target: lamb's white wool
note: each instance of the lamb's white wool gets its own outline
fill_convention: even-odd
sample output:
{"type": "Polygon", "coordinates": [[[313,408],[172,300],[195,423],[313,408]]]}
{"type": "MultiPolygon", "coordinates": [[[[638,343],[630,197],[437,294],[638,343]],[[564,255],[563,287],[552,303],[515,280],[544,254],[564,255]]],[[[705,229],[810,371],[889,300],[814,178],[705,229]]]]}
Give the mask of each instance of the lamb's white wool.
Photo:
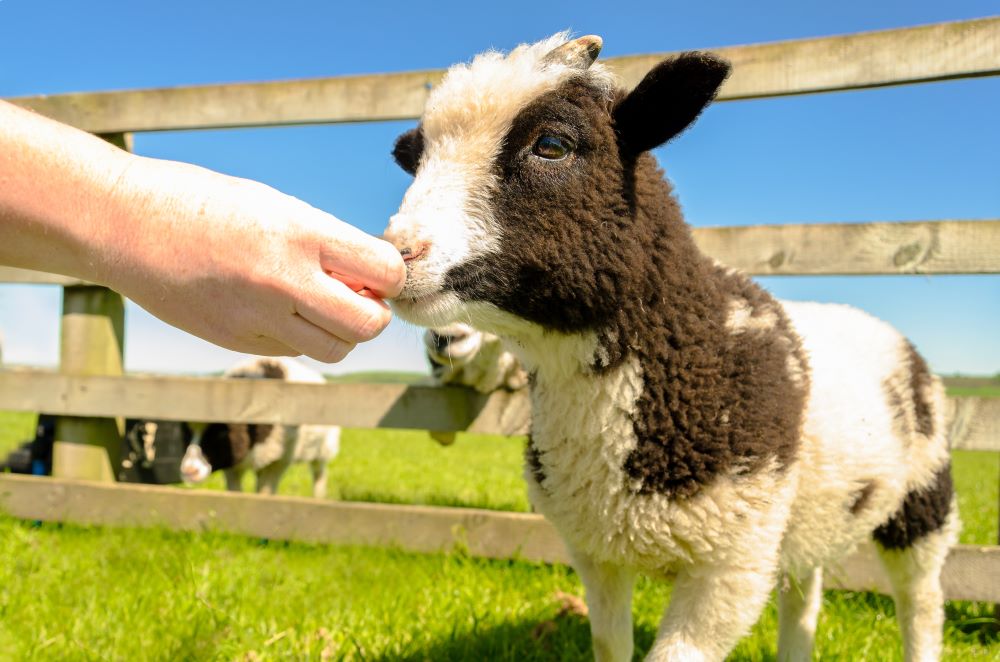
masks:
{"type": "MultiPolygon", "coordinates": [[[[899,377],[905,339],[889,325],[857,309],[843,305],[791,302],[781,302],[803,343],[811,368],[811,389],[804,429],[804,441],[800,453],[801,479],[783,550],[786,567],[801,572],[848,553],[891,514],[909,491],[926,484],[949,459],[944,420],[937,420],[935,437],[929,440],[917,434],[902,439],[897,433],[896,414],[890,407],[885,394],[886,384],[899,377]],[[868,482],[876,487],[864,509],[853,514],[849,506],[868,482]]],[[[943,394],[939,394],[939,411],[943,411],[943,394]]]]}
{"type": "Polygon", "coordinates": [[[764,331],[772,329],[778,323],[778,317],[774,310],[769,308],[757,313],[750,307],[749,302],[742,298],[735,298],[731,300],[726,323],[729,331],[735,335],[743,332],[764,331]]]}
{"type": "Polygon", "coordinates": [[[516,357],[504,347],[498,336],[480,331],[466,324],[457,323],[448,326],[431,329],[425,332],[424,341],[428,358],[432,364],[435,381],[440,384],[468,386],[482,393],[490,393],[499,389],[518,390],[528,385],[528,376],[516,357]]]}

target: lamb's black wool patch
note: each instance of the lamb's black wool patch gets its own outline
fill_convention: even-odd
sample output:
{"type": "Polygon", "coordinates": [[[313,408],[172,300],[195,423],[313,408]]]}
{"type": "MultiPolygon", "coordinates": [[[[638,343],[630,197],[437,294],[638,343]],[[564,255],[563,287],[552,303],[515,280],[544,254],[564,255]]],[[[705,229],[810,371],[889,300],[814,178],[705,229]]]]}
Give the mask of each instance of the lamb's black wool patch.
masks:
{"type": "Polygon", "coordinates": [[[908,340],[906,344],[907,360],[910,372],[910,389],[913,400],[915,416],[916,430],[923,435],[930,436],[934,433],[933,404],[930,398],[932,391],[932,379],[927,363],[908,340]]]}
{"type": "Polygon", "coordinates": [[[470,260],[447,273],[446,286],[467,301],[486,301],[556,333],[597,332],[603,346],[592,367],[597,374],[619,365],[628,355],[639,358],[645,383],[633,422],[638,444],[623,466],[638,491],[688,497],[721,474],[753,471],[773,460],[784,467],[798,447],[807,385],[791,380],[787,367],[790,353],[807,365],[798,340],[776,301],[744,275],[727,273],[698,250],[668,185],[651,154],[633,155],[618,142],[628,131],[611,120],[616,101],[610,101],[579,78],[529,104],[514,121],[495,165],[499,183],[493,199],[493,211],[502,231],[497,252],[470,260]],[[727,312],[735,299],[749,307],[753,315],[773,314],[774,328],[733,333],[726,326],[727,312]],[[563,161],[548,161],[532,154],[532,147],[543,134],[562,137],[577,146],[563,161]]]}
{"type": "Polygon", "coordinates": [[[392,154],[396,162],[403,170],[412,175],[415,174],[424,150],[424,137],[421,129],[419,126],[400,135],[396,140],[392,154]]]}
{"type": "Polygon", "coordinates": [[[264,441],[272,432],[275,426],[268,424],[235,424],[213,423],[206,428],[202,436],[201,444],[202,452],[214,471],[234,467],[244,460],[253,446],[264,441]]]}
{"type": "Polygon", "coordinates": [[[525,459],[527,466],[536,482],[541,487],[546,477],[546,474],[540,458],[540,454],[530,435],[529,435],[525,449],[525,459]]]}
{"type": "Polygon", "coordinates": [[[907,494],[899,510],[885,523],[874,530],[873,537],[884,549],[906,549],[923,537],[942,528],[949,514],[954,493],[949,461],[942,467],[927,486],[907,494]]]}

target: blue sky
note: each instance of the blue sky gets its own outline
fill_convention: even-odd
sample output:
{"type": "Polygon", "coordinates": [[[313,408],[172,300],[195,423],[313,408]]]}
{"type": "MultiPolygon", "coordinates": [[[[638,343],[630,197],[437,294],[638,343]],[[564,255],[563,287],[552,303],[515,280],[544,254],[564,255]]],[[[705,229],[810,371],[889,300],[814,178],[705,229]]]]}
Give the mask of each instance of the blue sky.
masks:
{"type": "MultiPolygon", "coordinates": [[[[94,0],[0,0],[0,97],[208,83],[267,80],[445,67],[490,47],[505,49],[565,29],[604,36],[604,56],[741,44],[900,27],[997,14],[996,1],[956,0],[951,2],[843,0],[837,3],[788,2],[616,2],[392,3],[175,1],[154,3],[94,0]]],[[[657,153],[675,184],[689,221],[701,225],[1000,217],[1000,135],[995,116],[1000,103],[1000,77],[887,89],[716,104],[690,132],[657,153]]],[[[266,182],[377,235],[397,206],[409,180],[388,157],[393,140],[410,122],[147,134],[136,135],[137,153],[186,161],[266,182]]],[[[993,373],[1000,371],[1000,276],[766,278],[764,284],[781,297],[852,303],[884,318],[908,334],[938,372],[993,373]]],[[[59,288],[32,286],[0,286],[0,325],[7,362],[53,366],[58,358],[59,288]]],[[[164,325],[132,305],[127,312],[126,363],[129,370],[194,372],[224,368],[238,356],[164,325]]],[[[395,321],[379,338],[327,370],[424,369],[418,330],[395,321]]]]}

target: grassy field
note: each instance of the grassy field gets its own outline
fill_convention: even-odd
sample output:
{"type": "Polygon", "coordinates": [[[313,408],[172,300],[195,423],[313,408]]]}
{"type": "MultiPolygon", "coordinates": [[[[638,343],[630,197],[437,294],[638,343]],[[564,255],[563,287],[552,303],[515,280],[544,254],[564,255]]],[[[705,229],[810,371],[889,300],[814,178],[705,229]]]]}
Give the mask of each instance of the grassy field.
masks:
{"type": "MultiPolygon", "coordinates": [[[[590,657],[587,618],[563,609],[568,597],[584,594],[575,574],[565,567],[474,559],[461,554],[421,555],[386,549],[277,543],[209,533],[194,535],[158,530],[116,530],[24,523],[0,516],[0,660],[287,660],[586,660],[590,657]]],[[[522,439],[459,434],[455,445],[443,448],[422,432],[347,430],[341,455],[331,465],[331,498],[481,507],[523,511],[529,508],[520,474],[522,439]]],[[[818,635],[817,660],[901,660],[891,600],[870,594],[827,592],[818,635]]],[[[998,454],[956,452],[954,470],[964,522],[963,543],[996,543],[998,454]]],[[[995,637],[990,605],[952,602],[948,609],[946,660],[1000,659],[1000,641],[995,637]]],[[[649,647],[669,591],[668,585],[642,580],[634,604],[637,650],[649,647]]],[[[773,604],[730,659],[769,660],[774,656],[776,621],[773,604]]],[[[0,414],[0,453],[33,431],[33,416],[0,414]]],[[[308,495],[308,471],[294,467],[280,487],[283,494],[308,495]]],[[[208,489],[221,489],[221,479],[214,477],[208,489]]]]}

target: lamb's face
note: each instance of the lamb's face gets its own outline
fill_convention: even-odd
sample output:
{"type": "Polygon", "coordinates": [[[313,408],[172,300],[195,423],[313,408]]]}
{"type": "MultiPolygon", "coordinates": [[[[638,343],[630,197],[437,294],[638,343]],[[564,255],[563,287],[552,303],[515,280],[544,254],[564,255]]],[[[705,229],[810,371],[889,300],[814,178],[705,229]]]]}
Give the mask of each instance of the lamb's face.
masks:
{"type": "Polygon", "coordinates": [[[639,154],[682,130],[711,98],[729,68],[703,55],[668,62],[669,87],[690,86],[691,78],[711,78],[710,91],[693,101],[685,97],[665,103],[657,80],[654,100],[642,85],[628,97],[616,91],[610,73],[595,61],[601,40],[589,36],[567,43],[561,34],[543,42],[518,48],[506,57],[494,53],[478,56],[471,64],[454,67],[431,96],[419,127],[399,138],[394,154],[401,166],[416,176],[397,214],[392,218],[385,236],[401,250],[408,267],[407,283],[394,305],[401,317],[422,325],[439,326],[463,319],[481,328],[511,333],[533,326],[567,332],[595,329],[619,307],[621,284],[636,271],[636,259],[643,253],[642,233],[631,231],[634,196],[631,175],[639,154]],[[665,106],[653,119],[647,105],[665,106]]]}

